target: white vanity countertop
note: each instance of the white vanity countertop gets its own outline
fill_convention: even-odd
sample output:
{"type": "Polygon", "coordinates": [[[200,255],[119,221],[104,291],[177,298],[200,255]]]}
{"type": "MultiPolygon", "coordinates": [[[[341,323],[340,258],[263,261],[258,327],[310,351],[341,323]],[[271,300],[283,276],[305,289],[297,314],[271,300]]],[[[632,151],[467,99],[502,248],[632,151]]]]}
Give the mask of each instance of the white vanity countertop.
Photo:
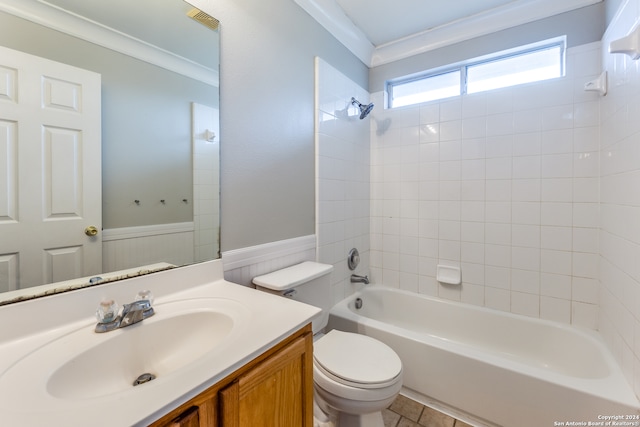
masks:
{"type": "MultiPolygon", "coordinates": [[[[211,262],[58,295],[0,307],[0,321],[3,327],[0,333],[0,412],[2,425],[29,426],[116,426],[147,425],[227,376],[309,322],[321,311],[317,308],[222,280],[222,261],[211,262]],[[235,324],[230,338],[192,362],[146,384],[96,396],[54,396],[47,384],[54,375],[55,368],[46,368],[47,364],[65,363],[76,355],[73,345],[59,345],[67,340],[79,343],[77,347],[85,350],[101,340],[109,339],[110,334],[126,334],[138,327],[139,333],[144,333],[145,322],[162,320],[170,305],[178,301],[197,305],[213,301],[232,300],[234,306],[241,308],[242,319],[235,324]],[[115,331],[101,334],[94,334],[95,319],[94,313],[98,303],[105,296],[115,298],[120,304],[130,302],[140,289],[150,289],[155,295],[156,315],[135,325],[115,331]],[[36,369],[23,369],[30,362],[36,369]],[[47,354],[49,346],[56,354],[47,354]]],[[[98,373],[102,368],[98,363],[94,368],[98,373]]]]}

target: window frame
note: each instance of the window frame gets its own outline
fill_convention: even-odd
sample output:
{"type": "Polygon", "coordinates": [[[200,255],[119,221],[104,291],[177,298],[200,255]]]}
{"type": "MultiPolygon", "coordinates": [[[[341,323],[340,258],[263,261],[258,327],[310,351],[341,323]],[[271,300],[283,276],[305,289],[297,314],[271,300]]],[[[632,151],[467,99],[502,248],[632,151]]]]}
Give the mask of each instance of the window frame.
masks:
{"type": "MultiPolygon", "coordinates": [[[[488,63],[496,62],[545,50],[559,48],[560,62],[560,77],[565,76],[566,70],[566,36],[562,36],[501,51],[464,61],[435,68],[418,73],[394,79],[387,80],[385,83],[386,108],[401,108],[439,100],[448,98],[440,98],[423,102],[393,107],[393,87],[405,84],[436,77],[441,75],[458,71],[460,72],[460,92],[457,96],[468,94],[467,89],[467,70],[471,67],[488,63]]],[[[550,79],[533,81],[528,83],[533,83],[550,79]]],[[[509,87],[527,83],[518,83],[509,87]]]]}

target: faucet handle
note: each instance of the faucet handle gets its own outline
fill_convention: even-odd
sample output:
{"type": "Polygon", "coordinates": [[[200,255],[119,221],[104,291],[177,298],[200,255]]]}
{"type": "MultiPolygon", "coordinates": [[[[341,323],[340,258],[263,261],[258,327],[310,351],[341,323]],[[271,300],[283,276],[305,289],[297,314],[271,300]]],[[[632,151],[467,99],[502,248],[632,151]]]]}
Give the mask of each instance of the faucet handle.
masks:
{"type": "Polygon", "coordinates": [[[136,301],[145,300],[149,301],[149,306],[152,306],[154,301],[154,297],[151,291],[149,290],[143,290],[139,291],[134,300],[136,301]]]}
{"type": "Polygon", "coordinates": [[[119,311],[119,307],[115,300],[111,299],[103,299],[100,303],[96,312],[96,317],[99,323],[109,323],[113,322],[117,319],[119,311]]]}

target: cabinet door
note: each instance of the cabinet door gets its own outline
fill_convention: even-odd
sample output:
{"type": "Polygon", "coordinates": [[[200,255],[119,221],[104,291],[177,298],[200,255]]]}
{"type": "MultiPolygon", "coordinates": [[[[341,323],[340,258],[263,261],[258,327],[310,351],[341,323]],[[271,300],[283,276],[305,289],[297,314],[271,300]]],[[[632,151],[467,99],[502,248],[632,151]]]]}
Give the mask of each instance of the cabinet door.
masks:
{"type": "Polygon", "coordinates": [[[216,406],[218,401],[217,398],[218,389],[213,389],[204,392],[181,407],[173,411],[152,424],[151,427],[218,427],[216,406]]]}
{"type": "Polygon", "coordinates": [[[289,345],[243,375],[220,393],[221,404],[222,426],[228,427],[313,427],[313,380],[312,357],[312,334],[307,334],[295,340],[289,345]]]}
{"type": "Polygon", "coordinates": [[[174,419],[170,425],[170,427],[200,427],[199,412],[198,407],[195,406],[188,409],[179,416],[178,418],[174,419]]]}

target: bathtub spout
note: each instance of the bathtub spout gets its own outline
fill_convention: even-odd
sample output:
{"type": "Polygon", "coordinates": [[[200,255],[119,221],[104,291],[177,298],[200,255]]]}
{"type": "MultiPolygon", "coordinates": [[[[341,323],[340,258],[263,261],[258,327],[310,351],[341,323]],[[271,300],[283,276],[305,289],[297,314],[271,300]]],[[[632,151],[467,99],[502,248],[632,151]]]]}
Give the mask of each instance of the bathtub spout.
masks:
{"type": "Polygon", "coordinates": [[[350,279],[351,283],[360,283],[369,284],[369,280],[368,276],[362,276],[354,274],[352,274],[350,279]]]}

